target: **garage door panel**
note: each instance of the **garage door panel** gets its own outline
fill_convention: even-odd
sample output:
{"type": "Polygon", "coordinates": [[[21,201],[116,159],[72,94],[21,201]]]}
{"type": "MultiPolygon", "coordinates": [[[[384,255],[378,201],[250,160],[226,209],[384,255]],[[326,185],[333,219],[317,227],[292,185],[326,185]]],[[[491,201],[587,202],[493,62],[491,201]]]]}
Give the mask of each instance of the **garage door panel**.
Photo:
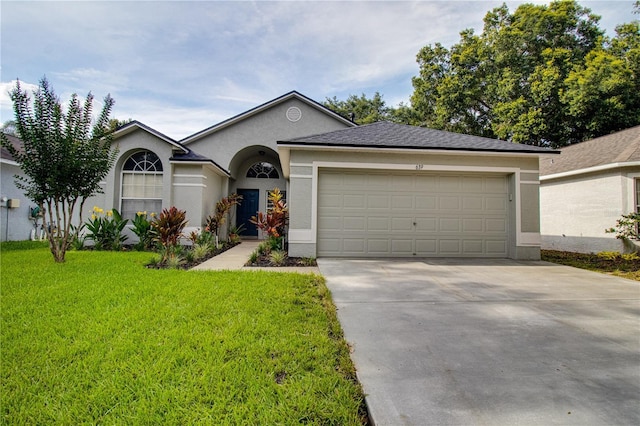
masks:
{"type": "Polygon", "coordinates": [[[365,224],[366,222],[364,217],[359,216],[355,217],[349,216],[345,216],[343,219],[344,228],[342,229],[347,229],[355,231],[365,231],[366,229],[365,224]]]}
{"type": "Polygon", "coordinates": [[[366,208],[366,195],[354,195],[351,194],[343,196],[343,206],[348,209],[357,208],[361,209],[366,208]]]}
{"type": "Polygon", "coordinates": [[[506,180],[502,177],[487,177],[483,178],[484,186],[483,192],[488,193],[500,193],[502,194],[508,192],[508,185],[506,180]]]}
{"type": "Polygon", "coordinates": [[[486,232],[492,232],[507,233],[507,221],[503,218],[487,218],[485,220],[486,232]]]}
{"type": "Polygon", "coordinates": [[[452,232],[460,232],[461,228],[460,219],[456,218],[440,218],[439,221],[438,231],[447,233],[452,232]]]}
{"type": "Polygon", "coordinates": [[[508,186],[506,176],[489,176],[481,174],[412,173],[406,172],[354,171],[331,172],[329,181],[325,179],[325,172],[321,169],[318,191],[318,256],[350,256],[354,257],[397,256],[506,257],[508,245],[508,186]]]}
{"type": "Polygon", "coordinates": [[[461,191],[461,187],[462,187],[461,183],[462,181],[460,177],[456,176],[440,176],[438,180],[438,192],[457,192],[461,191]]]}
{"type": "Polygon", "coordinates": [[[462,220],[462,226],[463,232],[467,233],[474,232],[484,232],[485,229],[484,224],[485,222],[483,218],[466,218],[462,220]]]}
{"type": "Polygon", "coordinates": [[[474,212],[481,213],[484,209],[484,201],[483,197],[479,196],[465,196],[462,200],[462,207],[465,213],[474,212]]]}
{"type": "Polygon", "coordinates": [[[413,243],[414,243],[412,239],[391,239],[391,249],[392,253],[396,253],[400,255],[408,256],[408,257],[412,256],[414,252],[413,247],[413,243]]]}
{"type": "Polygon", "coordinates": [[[437,232],[437,219],[435,218],[419,217],[421,218],[416,218],[416,232],[421,232],[432,233],[437,232]]]}
{"type": "Polygon", "coordinates": [[[407,231],[412,232],[414,228],[413,222],[414,224],[413,218],[408,217],[402,218],[395,217],[391,219],[391,231],[396,232],[407,231]]]}
{"type": "Polygon", "coordinates": [[[371,231],[375,232],[382,231],[390,231],[390,219],[387,217],[367,217],[367,231],[371,231]]]}
{"type": "Polygon", "coordinates": [[[391,205],[394,210],[414,209],[413,208],[414,197],[411,195],[393,195],[391,199],[391,205]]]}
{"type": "Polygon", "coordinates": [[[507,201],[506,197],[496,197],[490,196],[485,198],[485,210],[489,212],[507,212],[507,201]]]}
{"type": "Polygon", "coordinates": [[[484,251],[484,242],[480,239],[476,240],[463,240],[462,249],[462,254],[469,256],[481,256],[484,251]]]}
{"type": "Polygon", "coordinates": [[[388,209],[390,206],[390,200],[391,194],[379,195],[375,195],[371,194],[367,196],[367,207],[371,209],[388,209]]]}
{"type": "Polygon", "coordinates": [[[485,244],[487,254],[491,254],[501,256],[503,257],[507,255],[507,244],[505,240],[497,240],[493,241],[488,239],[485,244]]]}
{"type": "Polygon", "coordinates": [[[438,200],[436,196],[427,196],[419,195],[415,197],[416,204],[416,210],[426,211],[433,210],[437,210],[438,203],[437,200],[438,200]]]}
{"type": "Polygon", "coordinates": [[[460,210],[460,206],[461,202],[460,197],[442,196],[439,199],[439,210],[453,210],[457,211],[460,210]]]}
{"type": "Polygon", "coordinates": [[[438,250],[440,254],[445,255],[456,255],[461,254],[461,241],[458,239],[440,239],[438,242],[438,250]]]}
{"type": "Polygon", "coordinates": [[[325,208],[341,208],[342,206],[343,195],[339,194],[329,193],[323,193],[318,197],[319,205],[325,208]]]}
{"type": "Polygon", "coordinates": [[[339,216],[321,216],[318,221],[319,228],[329,231],[335,230],[340,231],[346,226],[342,223],[342,218],[339,216]]]}
{"type": "Polygon", "coordinates": [[[363,238],[343,238],[343,252],[351,254],[365,254],[365,244],[366,240],[363,238]]]}
{"type": "Polygon", "coordinates": [[[438,248],[437,239],[433,238],[434,239],[418,238],[415,241],[416,255],[421,256],[436,256],[438,253],[438,248]]]}
{"type": "Polygon", "coordinates": [[[381,239],[369,238],[367,241],[367,253],[371,255],[386,255],[390,253],[389,247],[391,242],[385,238],[381,239]]]}

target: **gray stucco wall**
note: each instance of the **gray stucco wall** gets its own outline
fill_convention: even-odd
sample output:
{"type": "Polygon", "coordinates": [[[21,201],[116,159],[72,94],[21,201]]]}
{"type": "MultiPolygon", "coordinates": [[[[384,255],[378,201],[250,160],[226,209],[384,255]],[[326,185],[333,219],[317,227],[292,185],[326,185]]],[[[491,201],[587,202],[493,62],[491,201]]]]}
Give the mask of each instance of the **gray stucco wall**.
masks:
{"type": "Polygon", "coordinates": [[[313,210],[316,206],[313,197],[317,176],[313,176],[314,164],[321,171],[322,167],[359,168],[365,163],[367,168],[414,171],[418,168],[423,171],[488,172],[500,172],[510,177],[512,192],[510,235],[511,240],[509,257],[520,259],[539,259],[540,255],[538,176],[538,156],[483,155],[479,153],[463,155],[455,155],[411,152],[406,153],[371,151],[325,150],[297,149],[293,148],[290,154],[291,175],[290,180],[290,221],[289,250],[291,256],[315,256],[317,229],[313,229],[313,210]]]}
{"type": "Polygon", "coordinates": [[[541,221],[542,249],[589,253],[596,253],[602,251],[617,251],[622,252],[635,251],[635,247],[615,238],[615,234],[605,233],[606,229],[613,227],[622,214],[626,214],[635,210],[635,179],[640,178],[640,166],[582,174],[555,179],[543,179],[540,190],[541,204],[541,221]]]}
{"type": "Polygon", "coordinates": [[[10,164],[3,161],[0,167],[0,181],[1,185],[0,198],[14,199],[19,200],[19,207],[15,208],[9,208],[8,202],[0,202],[0,241],[11,241],[28,240],[33,226],[33,222],[29,220],[29,208],[35,206],[35,203],[27,198],[22,190],[18,189],[15,184],[15,174],[23,175],[20,169],[17,165],[10,164]]]}
{"type": "Polygon", "coordinates": [[[343,123],[311,106],[297,99],[291,99],[249,117],[235,124],[217,131],[192,142],[188,143],[189,148],[212,159],[223,168],[231,171],[233,177],[236,178],[232,161],[238,152],[248,146],[265,146],[277,152],[277,140],[286,140],[308,135],[327,132],[348,127],[347,124],[343,123]],[[293,122],[288,119],[286,115],[287,110],[292,107],[298,107],[302,113],[301,118],[297,121],[293,122]]]}

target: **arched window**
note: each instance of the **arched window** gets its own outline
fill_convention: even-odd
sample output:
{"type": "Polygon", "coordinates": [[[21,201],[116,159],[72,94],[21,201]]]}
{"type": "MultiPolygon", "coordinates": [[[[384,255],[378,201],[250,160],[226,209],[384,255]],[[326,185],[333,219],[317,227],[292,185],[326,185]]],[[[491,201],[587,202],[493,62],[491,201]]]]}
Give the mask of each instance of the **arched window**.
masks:
{"type": "Polygon", "coordinates": [[[279,179],[279,174],[277,170],[271,163],[265,162],[259,162],[252,165],[247,172],[246,177],[251,178],[279,179]]]}
{"type": "Polygon", "coordinates": [[[142,211],[159,213],[162,207],[163,169],[162,163],[156,154],[150,151],[140,151],[131,155],[125,162],[122,171],[121,215],[125,218],[134,219],[137,212],[142,211]]]}

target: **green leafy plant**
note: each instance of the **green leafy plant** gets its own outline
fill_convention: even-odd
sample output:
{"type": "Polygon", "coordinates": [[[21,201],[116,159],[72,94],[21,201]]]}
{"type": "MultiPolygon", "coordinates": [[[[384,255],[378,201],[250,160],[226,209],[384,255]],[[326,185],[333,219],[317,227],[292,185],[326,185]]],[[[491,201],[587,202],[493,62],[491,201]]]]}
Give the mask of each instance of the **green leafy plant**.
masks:
{"type": "Polygon", "coordinates": [[[610,233],[616,233],[616,238],[626,240],[624,239],[629,239],[640,240],[640,212],[636,213],[631,212],[631,213],[621,216],[621,218],[616,221],[616,226],[605,230],[605,232],[610,233]]]}
{"type": "Polygon", "coordinates": [[[640,256],[635,252],[631,253],[624,253],[619,256],[625,261],[635,261],[640,260],[640,256]]]}
{"type": "Polygon", "coordinates": [[[259,258],[260,254],[259,255],[258,250],[254,250],[250,255],[248,260],[250,264],[253,264],[257,262],[259,258]]]}
{"type": "Polygon", "coordinates": [[[614,251],[603,251],[598,253],[597,254],[598,257],[607,260],[614,260],[619,257],[620,257],[620,252],[614,251]]]}
{"type": "Polygon", "coordinates": [[[139,242],[134,246],[138,250],[148,250],[153,248],[154,242],[154,235],[149,216],[150,216],[152,221],[155,217],[155,212],[148,215],[146,211],[138,211],[132,222],[133,227],[132,232],[139,238],[139,242]]]}
{"type": "Polygon", "coordinates": [[[256,216],[251,217],[250,222],[254,224],[269,237],[270,245],[275,249],[279,250],[284,249],[282,239],[289,218],[287,204],[284,202],[282,193],[277,187],[269,193],[268,199],[270,206],[266,214],[258,212],[256,216]],[[277,239],[277,244],[275,243],[277,239]]]}
{"type": "Polygon", "coordinates": [[[198,261],[206,257],[210,252],[211,248],[209,244],[201,244],[195,243],[191,251],[193,255],[193,259],[194,261],[198,261]]]}
{"type": "Polygon", "coordinates": [[[101,208],[94,206],[92,215],[85,224],[87,231],[86,239],[94,241],[94,247],[98,250],[113,250],[117,251],[122,249],[123,243],[127,240],[127,236],[122,233],[129,219],[123,219],[119,212],[115,209],[105,211],[101,208]]]}
{"type": "Polygon", "coordinates": [[[186,211],[177,209],[174,205],[168,209],[163,209],[161,213],[151,223],[151,227],[154,232],[154,240],[162,247],[161,254],[164,262],[168,260],[172,253],[172,249],[178,246],[179,239],[183,236],[183,231],[188,222],[186,219],[186,211]]]}
{"type": "Polygon", "coordinates": [[[269,258],[272,263],[277,266],[280,266],[284,264],[287,258],[287,256],[286,252],[279,250],[275,250],[270,253],[269,258]]]}
{"type": "Polygon", "coordinates": [[[216,203],[215,210],[213,214],[207,217],[205,230],[219,236],[220,227],[226,222],[233,207],[241,204],[243,197],[235,193],[234,193],[226,197],[225,197],[216,203]]]}

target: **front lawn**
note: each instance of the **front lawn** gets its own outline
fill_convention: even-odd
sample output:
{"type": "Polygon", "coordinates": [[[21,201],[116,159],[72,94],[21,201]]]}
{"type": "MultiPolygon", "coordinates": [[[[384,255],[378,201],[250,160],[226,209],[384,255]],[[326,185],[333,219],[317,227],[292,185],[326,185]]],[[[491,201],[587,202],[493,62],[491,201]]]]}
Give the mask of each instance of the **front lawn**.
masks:
{"type": "Polygon", "coordinates": [[[640,259],[632,260],[625,259],[619,256],[612,258],[603,257],[603,255],[578,253],[550,250],[541,250],[541,254],[542,260],[608,274],[618,276],[629,279],[640,281],[640,259]]]}
{"type": "Polygon", "coordinates": [[[70,251],[65,264],[55,264],[47,248],[40,244],[1,244],[0,407],[4,424],[295,424],[360,424],[364,421],[362,397],[335,312],[322,278],[307,275],[260,272],[205,272],[144,269],[150,253],[70,251]]]}

